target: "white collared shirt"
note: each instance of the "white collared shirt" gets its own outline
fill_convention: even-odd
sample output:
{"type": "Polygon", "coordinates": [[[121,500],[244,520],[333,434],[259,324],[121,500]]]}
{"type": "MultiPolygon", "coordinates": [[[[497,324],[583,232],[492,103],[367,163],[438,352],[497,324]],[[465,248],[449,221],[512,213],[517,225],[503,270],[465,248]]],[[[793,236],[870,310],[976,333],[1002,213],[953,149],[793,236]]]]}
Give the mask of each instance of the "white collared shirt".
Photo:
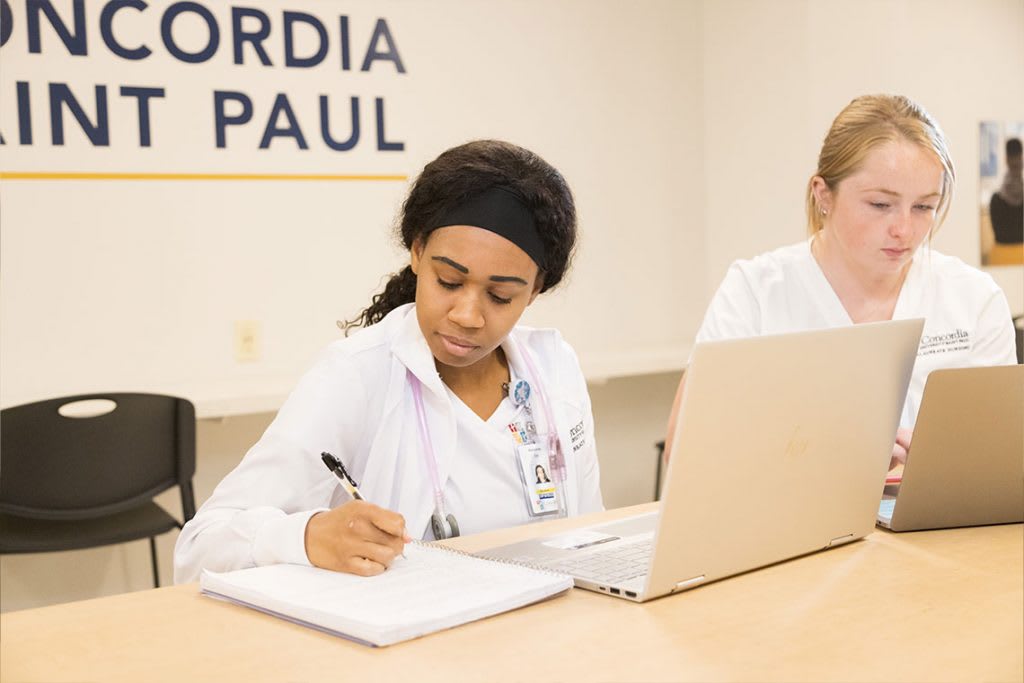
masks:
{"type": "MultiPolygon", "coordinates": [[[[1014,331],[1006,296],[989,275],[924,245],[916,252],[896,304],[893,319],[925,318],[925,325],[900,424],[910,429],[915,424],[927,376],[933,369],[1012,364],[1016,363],[1014,331]]],[[[713,298],[697,336],[696,342],[846,326],[854,324],[812,255],[809,239],[750,259],[734,261],[713,298]]]]}

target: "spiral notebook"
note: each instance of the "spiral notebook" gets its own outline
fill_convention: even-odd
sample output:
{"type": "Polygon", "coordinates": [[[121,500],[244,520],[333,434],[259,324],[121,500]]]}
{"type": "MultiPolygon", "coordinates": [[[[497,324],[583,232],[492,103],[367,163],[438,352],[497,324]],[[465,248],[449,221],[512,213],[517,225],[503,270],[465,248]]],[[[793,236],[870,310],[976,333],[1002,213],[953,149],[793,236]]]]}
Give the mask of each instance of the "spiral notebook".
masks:
{"type": "Polygon", "coordinates": [[[574,583],[569,576],[510,563],[475,557],[444,547],[413,542],[405,546],[405,557],[399,557],[381,576],[363,577],[301,565],[279,564],[220,573],[203,571],[199,584],[203,594],[245,606],[306,626],[368,645],[383,647],[538,602],[568,590],[574,583]]]}

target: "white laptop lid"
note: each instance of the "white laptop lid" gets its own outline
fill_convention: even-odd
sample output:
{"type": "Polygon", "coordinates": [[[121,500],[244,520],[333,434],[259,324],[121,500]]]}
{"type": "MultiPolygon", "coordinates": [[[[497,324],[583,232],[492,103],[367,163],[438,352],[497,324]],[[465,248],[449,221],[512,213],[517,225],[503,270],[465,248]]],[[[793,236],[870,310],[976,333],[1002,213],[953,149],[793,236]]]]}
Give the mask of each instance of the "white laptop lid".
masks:
{"type": "Polygon", "coordinates": [[[873,530],[898,423],[917,351],[924,320],[916,319],[697,344],[689,367],[665,483],[651,571],[643,594],[650,598],[863,537],[873,530]]]}

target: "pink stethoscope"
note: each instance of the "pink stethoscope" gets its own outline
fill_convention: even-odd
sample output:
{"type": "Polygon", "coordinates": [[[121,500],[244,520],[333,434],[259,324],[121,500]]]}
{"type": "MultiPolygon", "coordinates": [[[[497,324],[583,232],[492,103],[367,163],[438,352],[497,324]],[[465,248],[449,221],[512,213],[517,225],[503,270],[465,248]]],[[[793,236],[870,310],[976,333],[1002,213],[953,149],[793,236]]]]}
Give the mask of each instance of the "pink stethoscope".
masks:
{"type": "MultiPolygon", "coordinates": [[[[447,513],[437,465],[437,460],[433,449],[423,403],[421,381],[407,368],[407,377],[411,386],[417,413],[420,437],[434,492],[434,511],[431,517],[431,526],[435,539],[439,540],[459,536],[459,525],[453,514],[447,513]]],[[[524,347],[520,350],[536,387],[536,392],[544,412],[548,430],[547,437],[548,455],[550,469],[557,483],[564,484],[566,477],[566,466],[552,410],[540,383],[539,374],[528,350],[524,347]]],[[[561,499],[564,506],[565,487],[561,485],[562,495],[561,499]]]]}

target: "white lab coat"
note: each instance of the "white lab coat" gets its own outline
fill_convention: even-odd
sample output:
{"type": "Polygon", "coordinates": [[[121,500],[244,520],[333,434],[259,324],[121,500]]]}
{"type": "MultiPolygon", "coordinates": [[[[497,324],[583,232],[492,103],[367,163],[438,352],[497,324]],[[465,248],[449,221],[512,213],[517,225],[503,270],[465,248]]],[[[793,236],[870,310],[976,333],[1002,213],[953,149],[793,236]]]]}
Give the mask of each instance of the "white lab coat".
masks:
{"type": "MultiPolygon", "coordinates": [[[[343,504],[349,498],[319,456],[327,450],[342,459],[368,501],[403,514],[410,535],[426,535],[434,505],[434,493],[418,430],[415,404],[406,374],[409,369],[422,383],[422,397],[443,490],[459,456],[459,432],[453,404],[437,373],[433,357],[419,327],[413,303],[394,310],[379,323],[329,345],[299,383],[264,434],[183,529],[175,547],[175,582],[194,581],[202,568],[220,571],[282,562],[309,564],[304,545],[305,524],[313,513],[343,504]]],[[[602,510],[593,420],[586,384],[574,352],[555,330],[516,327],[501,345],[516,374],[537,385],[521,355],[523,346],[529,349],[554,416],[568,469],[565,490],[568,515],[602,510]]],[[[477,527],[501,527],[503,520],[487,520],[487,509],[470,511],[477,527]]],[[[545,430],[544,410],[534,397],[533,404],[539,430],[545,430]]],[[[521,491],[508,491],[508,495],[523,495],[521,491]]]]}
{"type": "MultiPolygon", "coordinates": [[[[989,275],[924,245],[917,250],[898,298],[892,319],[925,318],[925,326],[901,418],[901,427],[914,427],[928,374],[934,369],[1012,364],[1016,363],[1014,331],[1006,296],[989,275]]],[[[811,253],[809,240],[733,263],[709,305],[696,342],[846,326],[854,324],[811,253]]]]}

